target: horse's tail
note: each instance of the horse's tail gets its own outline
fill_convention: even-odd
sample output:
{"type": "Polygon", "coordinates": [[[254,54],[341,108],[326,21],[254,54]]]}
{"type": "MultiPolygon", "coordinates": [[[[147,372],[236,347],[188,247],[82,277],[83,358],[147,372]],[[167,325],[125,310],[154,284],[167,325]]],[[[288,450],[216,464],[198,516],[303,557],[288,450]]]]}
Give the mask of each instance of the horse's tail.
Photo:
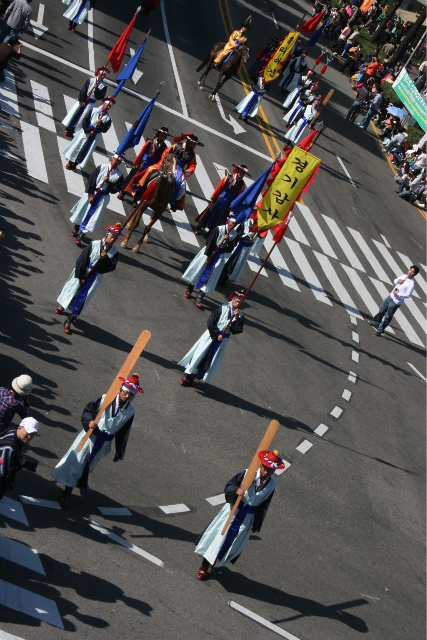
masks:
{"type": "Polygon", "coordinates": [[[202,63],[196,68],[196,72],[198,72],[202,70],[208,63],[209,61],[209,56],[210,58],[209,54],[202,63]]]}

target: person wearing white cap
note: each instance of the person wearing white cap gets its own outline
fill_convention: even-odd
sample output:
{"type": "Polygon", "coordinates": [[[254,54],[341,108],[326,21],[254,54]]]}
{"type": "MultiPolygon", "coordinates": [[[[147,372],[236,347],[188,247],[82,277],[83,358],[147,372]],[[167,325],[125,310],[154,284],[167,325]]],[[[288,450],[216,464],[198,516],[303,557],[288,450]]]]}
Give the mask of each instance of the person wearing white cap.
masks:
{"type": "Polygon", "coordinates": [[[9,429],[11,423],[16,412],[22,418],[27,418],[29,410],[29,404],[28,397],[32,389],[32,378],[28,375],[24,374],[12,379],[11,388],[0,387],[0,434],[9,429]]]}
{"type": "Polygon", "coordinates": [[[36,470],[36,463],[30,461],[26,461],[25,456],[21,455],[24,444],[28,444],[34,437],[40,435],[38,432],[39,425],[38,421],[31,417],[26,417],[21,422],[17,429],[10,429],[0,435],[0,457],[2,461],[0,465],[0,499],[2,498],[7,488],[12,488],[14,483],[15,475],[17,471],[23,468],[32,471],[36,470]]]}

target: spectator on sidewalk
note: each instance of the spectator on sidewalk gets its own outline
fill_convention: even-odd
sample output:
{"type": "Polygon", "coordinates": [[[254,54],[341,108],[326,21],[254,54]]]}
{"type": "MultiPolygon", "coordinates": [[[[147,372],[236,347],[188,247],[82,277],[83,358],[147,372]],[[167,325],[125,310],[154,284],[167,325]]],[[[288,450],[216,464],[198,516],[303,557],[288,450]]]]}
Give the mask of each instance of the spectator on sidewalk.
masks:
{"type": "Polygon", "coordinates": [[[346,116],[346,118],[349,122],[354,123],[364,103],[368,96],[368,90],[363,84],[357,91],[356,98],[346,116]]]}
{"type": "Polygon", "coordinates": [[[398,193],[399,197],[408,201],[413,202],[420,200],[425,190],[426,180],[416,175],[411,171],[407,177],[403,178],[398,188],[395,192],[398,193]]]}
{"type": "Polygon", "coordinates": [[[354,74],[355,68],[361,56],[361,52],[360,45],[356,45],[355,47],[350,48],[346,59],[340,70],[342,74],[345,73],[345,70],[348,69],[348,74],[350,77],[354,74]]]}
{"type": "Polygon", "coordinates": [[[377,314],[368,323],[376,329],[376,334],[379,338],[382,336],[386,328],[390,323],[394,314],[400,306],[404,303],[405,299],[410,298],[415,288],[414,277],[419,273],[419,269],[416,265],[412,265],[406,274],[404,274],[394,280],[395,287],[388,297],[383,302],[377,314]]]}
{"type": "Polygon", "coordinates": [[[371,119],[378,111],[381,105],[382,99],[382,95],[381,90],[376,84],[372,88],[372,98],[367,112],[365,116],[359,124],[360,127],[366,130],[369,124],[371,119]]]}
{"type": "Polygon", "coordinates": [[[29,26],[32,13],[31,0],[14,0],[7,9],[3,17],[6,23],[0,33],[0,42],[7,42],[13,36],[25,31],[29,26]]]}
{"type": "Polygon", "coordinates": [[[2,462],[0,465],[0,501],[8,488],[13,488],[16,473],[22,469],[26,469],[33,472],[36,470],[37,462],[27,461],[25,456],[22,455],[22,450],[24,445],[29,443],[34,437],[40,435],[38,432],[39,424],[33,417],[28,417],[23,419],[17,429],[10,429],[0,436],[0,458],[2,462]]]}
{"type": "Polygon", "coordinates": [[[28,397],[32,389],[32,380],[30,376],[24,374],[12,380],[11,388],[0,387],[0,433],[8,429],[16,412],[22,418],[28,417],[29,405],[28,397]]]}
{"type": "Polygon", "coordinates": [[[19,60],[23,44],[19,40],[17,36],[13,36],[9,38],[8,43],[4,42],[0,43],[0,82],[3,82],[5,79],[5,75],[4,71],[10,59],[14,58],[19,60]]]}

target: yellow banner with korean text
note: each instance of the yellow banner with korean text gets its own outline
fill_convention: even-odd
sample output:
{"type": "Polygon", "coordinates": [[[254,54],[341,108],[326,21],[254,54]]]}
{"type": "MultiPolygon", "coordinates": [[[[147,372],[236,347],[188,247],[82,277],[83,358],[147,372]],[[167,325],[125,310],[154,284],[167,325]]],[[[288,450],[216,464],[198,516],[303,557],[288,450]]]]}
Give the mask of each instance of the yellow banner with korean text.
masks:
{"type": "Polygon", "coordinates": [[[264,231],[282,222],[300,196],[320,164],[320,159],[298,147],[294,147],[265,194],[261,203],[257,208],[257,219],[258,231],[264,231]]]}
{"type": "Polygon", "coordinates": [[[266,84],[277,78],[280,74],[283,64],[290,53],[298,38],[300,32],[290,32],[282,42],[266,67],[264,71],[264,77],[266,84]]]}

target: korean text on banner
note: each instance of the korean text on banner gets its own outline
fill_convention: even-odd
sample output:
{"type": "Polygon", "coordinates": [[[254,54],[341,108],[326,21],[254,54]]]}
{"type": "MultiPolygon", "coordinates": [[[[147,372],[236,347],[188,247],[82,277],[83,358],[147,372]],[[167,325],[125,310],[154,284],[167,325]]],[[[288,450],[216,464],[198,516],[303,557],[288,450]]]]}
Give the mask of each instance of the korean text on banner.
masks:
{"type": "Polygon", "coordinates": [[[303,190],[316,170],[321,160],[298,147],[294,147],[277,175],[264,196],[261,204],[257,209],[257,218],[258,230],[261,231],[268,229],[283,221],[295,202],[301,195],[303,190]]]}
{"type": "Polygon", "coordinates": [[[283,64],[290,53],[298,38],[300,32],[290,32],[282,42],[276,51],[274,55],[264,70],[264,77],[266,84],[277,78],[280,74],[283,64]]]}
{"type": "Polygon", "coordinates": [[[405,69],[402,69],[392,86],[394,90],[402,101],[405,107],[418,123],[424,132],[426,132],[427,125],[426,104],[423,98],[405,69]]]}

